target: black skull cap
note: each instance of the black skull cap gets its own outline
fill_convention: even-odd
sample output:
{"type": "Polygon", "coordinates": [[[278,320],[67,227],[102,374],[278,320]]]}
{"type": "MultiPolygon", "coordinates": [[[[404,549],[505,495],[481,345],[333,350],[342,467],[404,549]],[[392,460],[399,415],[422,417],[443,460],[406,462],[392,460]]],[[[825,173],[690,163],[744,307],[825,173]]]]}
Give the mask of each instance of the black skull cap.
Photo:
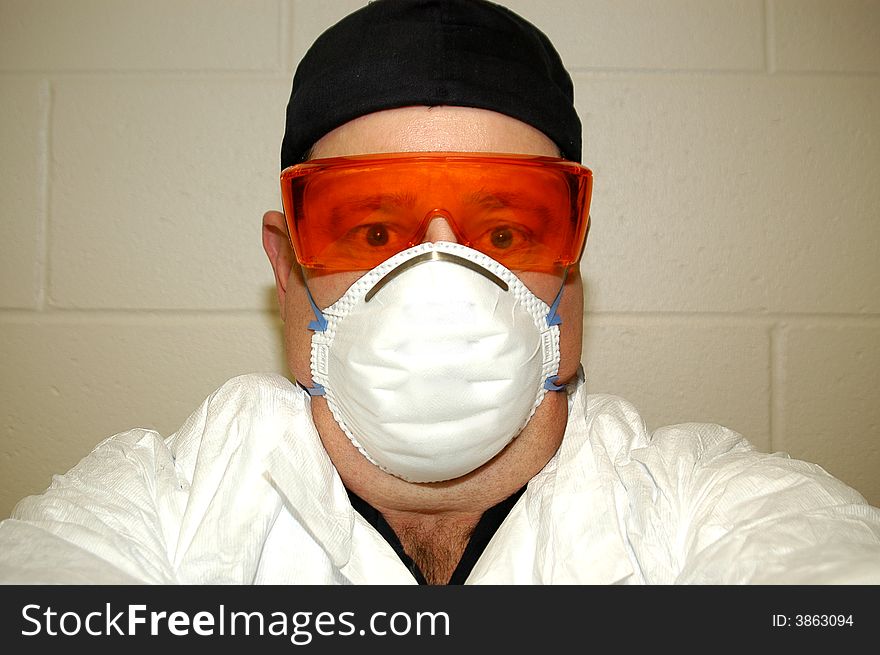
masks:
{"type": "Polygon", "coordinates": [[[557,144],[563,157],[580,163],[582,146],[581,123],[574,105],[573,83],[557,51],[543,32],[511,10],[487,0],[374,0],[322,32],[300,62],[294,75],[281,151],[281,169],[304,161],[315,142],[333,129],[363,115],[394,107],[450,105],[481,108],[509,115],[540,130],[557,144]]]}

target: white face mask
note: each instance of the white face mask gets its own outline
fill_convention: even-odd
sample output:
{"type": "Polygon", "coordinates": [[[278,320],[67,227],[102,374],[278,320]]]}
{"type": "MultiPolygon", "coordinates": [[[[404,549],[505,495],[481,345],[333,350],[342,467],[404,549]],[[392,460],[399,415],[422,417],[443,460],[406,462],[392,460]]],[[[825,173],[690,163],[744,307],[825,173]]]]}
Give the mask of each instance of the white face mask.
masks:
{"type": "Polygon", "coordinates": [[[311,372],[315,386],[308,392],[325,396],[333,416],[346,435],[367,459],[387,472],[412,482],[442,481],[464,475],[490,460],[520,433],[549,389],[560,390],[553,382],[559,367],[559,320],[553,308],[532,294],[512,272],[482,253],[459,244],[440,242],[422,244],[399,253],[358,279],[337,302],[320,312],[314,307],[318,320],[312,323],[311,372]]]}

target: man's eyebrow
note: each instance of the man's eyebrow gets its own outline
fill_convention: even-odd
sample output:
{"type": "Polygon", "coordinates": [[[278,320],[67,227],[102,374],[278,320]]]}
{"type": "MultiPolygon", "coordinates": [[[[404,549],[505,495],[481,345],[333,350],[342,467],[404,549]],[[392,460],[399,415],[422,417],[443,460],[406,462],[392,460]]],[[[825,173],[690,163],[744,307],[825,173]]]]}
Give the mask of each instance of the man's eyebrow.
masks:
{"type": "Polygon", "coordinates": [[[542,217],[549,218],[551,213],[547,205],[537,201],[533,198],[514,191],[496,191],[492,192],[478,191],[466,197],[465,201],[470,204],[474,204],[486,209],[500,209],[511,208],[529,211],[542,217]]]}
{"type": "Polygon", "coordinates": [[[337,206],[341,208],[373,208],[378,209],[386,206],[403,207],[411,207],[415,204],[416,200],[415,196],[409,193],[379,193],[367,195],[353,195],[345,197],[337,206]]]}
{"type": "Polygon", "coordinates": [[[333,206],[330,219],[334,222],[345,222],[347,213],[355,211],[403,208],[412,208],[416,202],[415,196],[409,193],[381,193],[366,195],[353,195],[347,196],[333,206]]]}

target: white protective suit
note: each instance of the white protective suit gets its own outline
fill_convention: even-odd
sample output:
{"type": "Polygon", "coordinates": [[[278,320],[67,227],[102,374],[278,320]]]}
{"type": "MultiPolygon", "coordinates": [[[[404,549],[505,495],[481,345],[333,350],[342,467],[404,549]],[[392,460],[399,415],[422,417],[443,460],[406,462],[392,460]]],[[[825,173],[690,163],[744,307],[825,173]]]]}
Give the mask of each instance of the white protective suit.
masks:
{"type": "MultiPolygon", "coordinates": [[[[311,419],[308,396],[281,376],[247,375],[232,379],[209,397],[175,434],[166,439],[151,430],[135,429],[106,439],[66,475],[56,477],[45,494],[24,498],[0,528],[0,581],[7,583],[373,583],[414,584],[414,579],[386,541],[352,507],[341,481],[324,450],[311,419]]],[[[688,424],[663,428],[650,436],[634,407],[610,395],[587,395],[583,384],[570,397],[570,420],[560,451],[528,485],[471,572],[467,583],[880,583],[880,510],[816,465],[755,451],[740,435],[714,424],[688,424]]]]}

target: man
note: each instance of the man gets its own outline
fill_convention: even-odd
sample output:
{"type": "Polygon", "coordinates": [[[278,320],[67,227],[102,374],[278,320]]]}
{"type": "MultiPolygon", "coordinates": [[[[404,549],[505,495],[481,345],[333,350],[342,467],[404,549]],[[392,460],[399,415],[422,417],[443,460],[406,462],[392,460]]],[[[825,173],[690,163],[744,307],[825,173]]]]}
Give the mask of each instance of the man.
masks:
{"type": "Polygon", "coordinates": [[[478,0],[377,0],[322,34],[300,64],[294,79],[282,152],[284,213],[269,210],[263,217],[263,244],[274,271],[293,383],[283,378],[240,376],[220,388],[169,438],[138,429],[108,439],[42,496],[24,499],[0,529],[0,576],[11,582],[294,583],[799,583],[880,582],[880,511],[815,465],[757,452],[740,436],[715,424],[676,426],[648,435],[635,409],[617,397],[587,394],[581,370],[582,290],[578,264],[588,229],[592,174],[581,165],[581,138],[570,79],[550,42],[536,28],[500,6],[478,0]]]}

